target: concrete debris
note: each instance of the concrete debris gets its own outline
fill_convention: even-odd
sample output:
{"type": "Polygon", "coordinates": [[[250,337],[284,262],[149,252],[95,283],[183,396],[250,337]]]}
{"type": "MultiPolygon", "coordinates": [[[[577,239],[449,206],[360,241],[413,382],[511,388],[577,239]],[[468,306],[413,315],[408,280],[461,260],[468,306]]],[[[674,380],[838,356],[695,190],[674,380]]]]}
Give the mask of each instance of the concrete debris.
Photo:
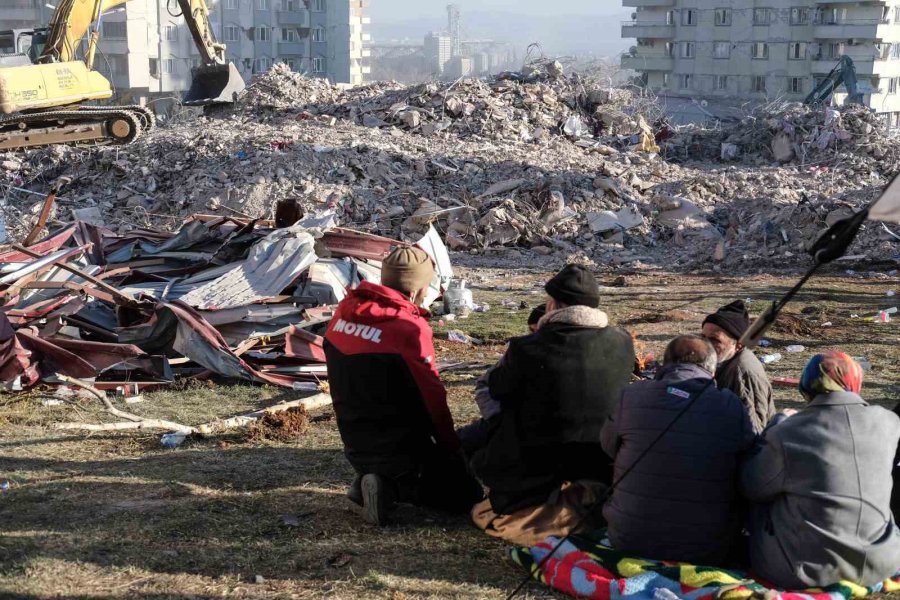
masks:
{"type": "MultiPolygon", "coordinates": [[[[809,260],[803,251],[829,224],[869,203],[900,168],[900,146],[869,110],[853,106],[841,110],[786,104],[764,106],[739,122],[711,127],[671,127],[652,101],[577,73],[566,73],[548,60],[487,80],[469,79],[411,87],[381,82],[344,90],[276,66],[250,84],[238,107],[205,116],[179,115],[131,146],[84,149],[60,146],[0,155],[0,207],[11,241],[23,240],[40,215],[44,195],[61,175],[73,180],[56,202],[57,218],[87,209],[80,219],[104,223],[113,236],[138,237],[173,231],[190,215],[210,212],[242,222],[279,218],[282,226],[304,215],[333,211],[338,225],[392,240],[416,241],[433,226],[449,249],[496,262],[506,256],[512,264],[556,265],[574,257],[610,268],[720,269],[737,272],[769,266],[792,267],[809,260]]],[[[897,255],[897,239],[888,229],[866,225],[850,253],[875,258],[897,255]]],[[[346,280],[341,264],[315,270],[330,281],[346,280]]],[[[192,290],[227,275],[224,269],[192,290]]],[[[314,286],[309,291],[324,299],[328,291],[314,286]]]]}

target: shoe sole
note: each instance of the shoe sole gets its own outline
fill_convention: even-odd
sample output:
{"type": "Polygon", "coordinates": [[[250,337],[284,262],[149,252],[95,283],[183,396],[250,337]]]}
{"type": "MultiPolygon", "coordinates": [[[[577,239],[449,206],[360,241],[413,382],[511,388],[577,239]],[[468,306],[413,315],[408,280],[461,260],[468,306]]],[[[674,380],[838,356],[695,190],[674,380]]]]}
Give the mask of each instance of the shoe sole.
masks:
{"type": "Polygon", "coordinates": [[[367,476],[362,478],[361,488],[363,499],[363,506],[362,515],[364,520],[370,524],[377,526],[383,526],[385,519],[385,510],[384,506],[379,506],[379,501],[384,501],[384,492],[380,483],[374,476],[367,476]]]}

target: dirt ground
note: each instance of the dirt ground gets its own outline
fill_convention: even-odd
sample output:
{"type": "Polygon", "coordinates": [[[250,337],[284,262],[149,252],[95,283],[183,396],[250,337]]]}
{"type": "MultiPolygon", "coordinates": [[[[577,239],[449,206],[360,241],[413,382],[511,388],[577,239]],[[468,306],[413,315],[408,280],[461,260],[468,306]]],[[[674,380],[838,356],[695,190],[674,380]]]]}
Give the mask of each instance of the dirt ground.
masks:
{"type": "MultiPolygon", "coordinates": [[[[241,432],[188,442],[176,451],[161,448],[158,434],[134,433],[84,435],[53,430],[54,422],[103,418],[90,404],[45,406],[46,395],[0,395],[0,481],[8,481],[9,489],[0,493],[0,598],[136,598],[150,600],[219,598],[504,598],[518,583],[522,574],[507,560],[507,546],[476,531],[464,517],[450,517],[410,508],[399,509],[397,524],[379,531],[363,523],[343,496],[352,471],[343,458],[339,436],[330,410],[311,411],[306,432],[281,438],[241,432]]],[[[900,303],[898,277],[881,273],[851,274],[838,270],[813,280],[788,311],[794,316],[788,330],[771,332],[762,354],[780,352],[784,359],[766,368],[773,377],[798,377],[803,364],[817,350],[836,347],[871,362],[863,394],[868,400],[890,406],[900,401],[900,321],[880,325],[864,317],[900,303]],[[793,354],[784,350],[790,344],[802,344],[807,350],[793,354]]],[[[625,276],[625,287],[603,287],[603,306],[613,321],[636,333],[648,351],[658,354],[676,333],[697,331],[705,314],[734,298],[749,298],[755,313],[793,284],[795,277],[752,276],[718,277],[657,273],[625,276]]],[[[547,273],[523,270],[495,271],[469,271],[477,302],[491,304],[489,312],[435,327],[439,360],[490,364],[502,354],[504,340],[524,331],[528,311],[503,307],[503,300],[535,306],[544,299],[540,285],[547,273]],[[487,343],[472,347],[446,341],[447,328],[458,329],[487,343]]],[[[145,402],[128,407],[141,414],[195,424],[256,409],[295,396],[273,388],[188,382],[176,389],[145,394],[145,402]]],[[[454,416],[461,425],[477,416],[471,393],[479,368],[445,374],[454,416]]],[[[778,386],[779,405],[796,406],[801,402],[793,387],[778,386]]],[[[558,597],[533,584],[526,598],[558,597]]],[[[613,285],[615,276],[600,276],[603,284],[613,285]]]]}

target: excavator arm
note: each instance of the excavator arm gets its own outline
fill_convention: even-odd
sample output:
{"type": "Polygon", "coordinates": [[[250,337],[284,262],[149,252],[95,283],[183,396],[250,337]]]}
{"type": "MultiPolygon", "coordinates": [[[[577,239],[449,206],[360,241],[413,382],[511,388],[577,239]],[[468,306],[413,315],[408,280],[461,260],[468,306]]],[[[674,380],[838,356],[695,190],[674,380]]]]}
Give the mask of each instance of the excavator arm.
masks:
{"type": "MultiPolygon", "coordinates": [[[[44,63],[57,62],[69,62],[77,60],[76,52],[80,42],[103,13],[113,9],[130,0],[59,0],[58,4],[50,23],[46,45],[38,62],[44,63]]],[[[93,31],[91,39],[94,48],[89,48],[89,61],[93,62],[93,53],[100,33],[93,31]]]]}
{"type": "MultiPolygon", "coordinates": [[[[236,68],[226,60],[226,46],[216,41],[209,18],[209,9],[206,0],[176,0],[201,56],[202,65],[193,71],[191,87],[183,99],[185,105],[200,106],[232,102],[236,94],[244,90],[245,84],[236,68]]],[[[94,59],[100,34],[98,24],[102,14],[124,4],[130,0],[59,0],[50,25],[46,46],[39,60],[40,63],[64,63],[78,60],[76,54],[80,41],[90,31],[84,62],[88,70],[92,72],[94,59]]],[[[167,10],[174,1],[167,0],[167,10]]]]}
{"type": "Polygon", "coordinates": [[[829,100],[837,88],[842,84],[846,87],[848,94],[846,104],[863,104],[862,95],[859,91],[858,81],[856,73],[855,65],[850,57],[845,55],[841,57],[839,62],[828,74],[823,80],[805,99],[804,104],[820,104],[829,100]]]}

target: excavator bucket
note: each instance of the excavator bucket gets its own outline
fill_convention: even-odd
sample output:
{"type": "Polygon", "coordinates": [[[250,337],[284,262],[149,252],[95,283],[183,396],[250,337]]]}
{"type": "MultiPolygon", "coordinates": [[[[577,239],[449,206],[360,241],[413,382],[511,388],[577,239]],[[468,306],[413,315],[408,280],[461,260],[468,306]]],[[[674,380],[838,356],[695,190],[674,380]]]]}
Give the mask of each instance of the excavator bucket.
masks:
{"type": "Polygon", "coordinates": [[[215,104],[233,103],[237,94],[245,89],[245,82],[234,65],[230,62],[226,64],[201,66],[194,69],[191,87],[183,99],[182,104],[189,106],[203,106],[215,104]]]}

